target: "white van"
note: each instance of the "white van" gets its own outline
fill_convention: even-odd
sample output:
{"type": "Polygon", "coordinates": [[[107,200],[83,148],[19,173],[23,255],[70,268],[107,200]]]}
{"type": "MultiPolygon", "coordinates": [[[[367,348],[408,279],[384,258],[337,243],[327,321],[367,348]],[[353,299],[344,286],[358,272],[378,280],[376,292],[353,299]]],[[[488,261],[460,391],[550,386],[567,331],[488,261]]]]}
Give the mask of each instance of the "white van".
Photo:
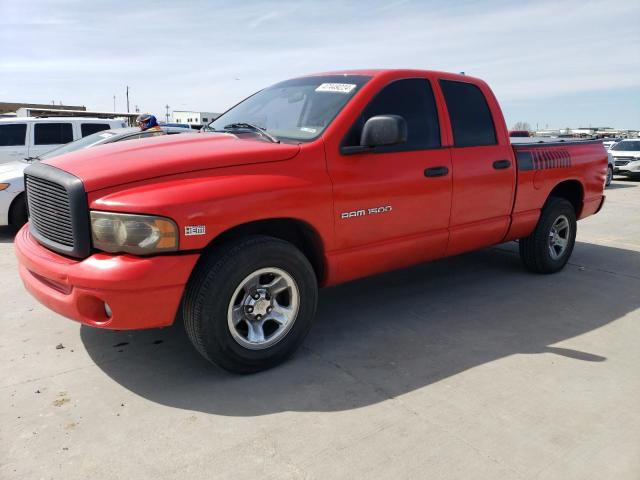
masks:
{"type": "Polygon", "coordinates": [[[102,130],[126,127],[126,122],[122,120],[75,117],[52,117],[46,118],[24,117],[0,119],[0,165],[14,160],[29,158],[35,158],[59,146],[102,130]]]}

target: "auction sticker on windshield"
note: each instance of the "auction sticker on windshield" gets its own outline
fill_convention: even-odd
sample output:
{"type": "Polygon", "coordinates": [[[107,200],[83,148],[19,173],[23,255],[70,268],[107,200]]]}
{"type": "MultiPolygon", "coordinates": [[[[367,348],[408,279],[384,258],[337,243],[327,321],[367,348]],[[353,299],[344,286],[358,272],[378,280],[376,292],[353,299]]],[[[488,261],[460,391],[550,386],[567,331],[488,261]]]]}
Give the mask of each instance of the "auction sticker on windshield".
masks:
{"type": "Polygon", "coordinates": [[[320,85],[314,90],[317,92],[326,92],[343,93],[347,94],[351,92],[356,86],[355,84],[333,83],[324,83],[320,85]]]}

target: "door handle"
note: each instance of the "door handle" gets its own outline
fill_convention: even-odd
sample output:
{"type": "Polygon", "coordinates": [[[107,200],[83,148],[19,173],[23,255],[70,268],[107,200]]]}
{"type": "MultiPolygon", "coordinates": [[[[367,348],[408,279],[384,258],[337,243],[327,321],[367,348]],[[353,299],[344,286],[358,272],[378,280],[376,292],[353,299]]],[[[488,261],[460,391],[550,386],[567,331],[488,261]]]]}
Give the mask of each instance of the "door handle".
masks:
{"type": "Polygon", "coordinates": [[[448,168],[444,166],[439,166],[441,167],[437,167],[429,168],[425,169],[424,172],[425,177],[436,177],[445,176],[448,174],[449,170],[448,168]]]}
{"type": "Polygon", "coordinates": [[[508,160],[498,160],[493,162],[493,168],[496,169],[506,169],[510,167],[512,163],[508,160]]]}

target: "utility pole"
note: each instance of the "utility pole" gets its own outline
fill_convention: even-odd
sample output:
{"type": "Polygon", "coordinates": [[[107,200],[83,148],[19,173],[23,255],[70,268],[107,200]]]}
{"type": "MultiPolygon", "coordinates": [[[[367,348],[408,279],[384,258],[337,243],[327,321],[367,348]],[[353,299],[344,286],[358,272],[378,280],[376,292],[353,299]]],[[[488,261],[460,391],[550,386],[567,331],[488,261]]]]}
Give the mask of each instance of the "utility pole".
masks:
{"type": "Polygon", "coordinates": [[[129,113],[130,112],[129,107],[129,86],[126,86],[126,97],[127,113],[129,113]]]}
{"type": "Polygon", "coordinates": [[[170,106],[167,104],[166,106],[165,104],[166,112],[166,123],[169,123],[169,110],[170,106]]]}

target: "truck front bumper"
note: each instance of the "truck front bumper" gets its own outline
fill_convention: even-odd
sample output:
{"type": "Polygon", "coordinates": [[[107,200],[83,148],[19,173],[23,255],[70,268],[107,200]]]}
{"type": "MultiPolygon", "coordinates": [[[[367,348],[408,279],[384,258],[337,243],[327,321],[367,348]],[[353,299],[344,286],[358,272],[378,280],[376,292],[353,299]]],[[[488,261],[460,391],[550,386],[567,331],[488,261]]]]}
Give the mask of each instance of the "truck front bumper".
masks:
{"type": "Polygon", "coordinates": [[[97,253],[83,260],[71,259],[57,254],[43,247],[30,236],[27,225],[20,230],[15,240],[15,248],[19,263],[19,272],[27,290],[40,302],[57,313],[90,326],[117,330],[140,329],[168,326],[174,322],[187,281],[200,254],[181,254],[143,257],[97,253]]]}

